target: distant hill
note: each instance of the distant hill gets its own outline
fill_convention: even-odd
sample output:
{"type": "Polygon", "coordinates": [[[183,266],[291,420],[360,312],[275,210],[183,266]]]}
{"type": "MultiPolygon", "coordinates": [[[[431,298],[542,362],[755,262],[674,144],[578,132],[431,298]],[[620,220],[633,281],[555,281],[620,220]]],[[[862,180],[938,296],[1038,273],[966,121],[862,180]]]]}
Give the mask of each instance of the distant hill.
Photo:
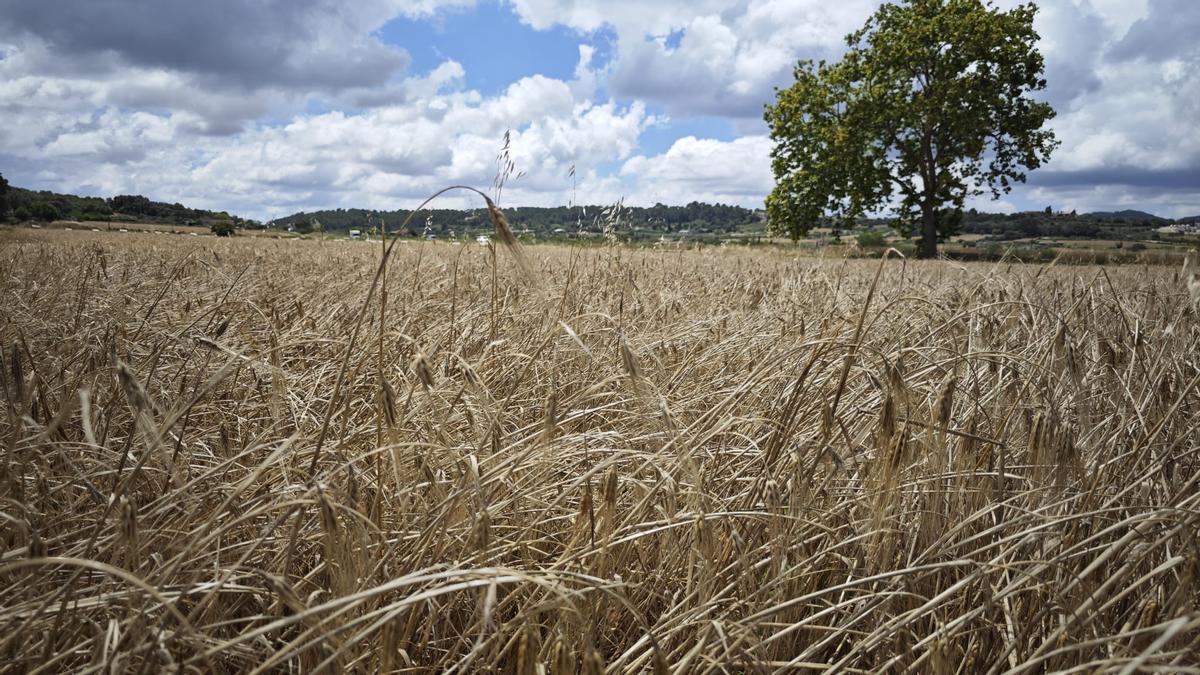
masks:
{"type": "Polygon", "coordinates": [[[1154,237],[1154,230],[1173,221],[1140,211],[1127,210],[1118,212],[1070,213],[1049,213],[1042,211],[1033,211],[1004,214],[993,214],[970,211],[964,215],[963,230],[965,234],[986,235],[993,239],[1003,240],[1041,237],[1051,238],[1135,240],[1154,237]]]}
{"type": "Polygon", "coordinates": [[[1200,223],[1200,215],[1195,215],[1176,219],[1176,223],[1183,223],[1187,224],[1200,223]]]}
{"type": "Polygon", "coordinates": [[[1145,212],[1137,210],[1124,210],[1112,212],[1093,212],[1085,214],[1083,216],[1098,220],[1124,220],[1130,222],[1150,222],[1163,223],[1170,222],[1169,219],[1164,218],[1145,212]]]}
{"type": "Polygon", "coordinates": [[[47,191],[36,191],[10,186],[8,193],[10,213],[18,220],[62,220],[128,222],[143,222],[184,225],[188,224],[205,225],[217,220],[231,220],[238,225],[249,225],[253,222],[222,212],[190,208],[178,203],[157,202],[140,195],[118,195],[110,198],[84,197],[47,191]]]}

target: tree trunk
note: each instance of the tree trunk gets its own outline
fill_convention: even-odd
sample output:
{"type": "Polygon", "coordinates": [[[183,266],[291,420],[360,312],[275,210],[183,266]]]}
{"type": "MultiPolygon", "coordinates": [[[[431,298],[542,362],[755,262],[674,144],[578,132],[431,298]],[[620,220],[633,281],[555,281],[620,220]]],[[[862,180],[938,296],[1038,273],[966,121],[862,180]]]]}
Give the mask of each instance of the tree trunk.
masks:
{"type": "Polygon", "coordinates": [[[937,255],[937,239],[938,231],[936,217],[936,208],[928,202],[922,205],[921,236],[918,253],[918,258],[935,258],[937,255]]]}

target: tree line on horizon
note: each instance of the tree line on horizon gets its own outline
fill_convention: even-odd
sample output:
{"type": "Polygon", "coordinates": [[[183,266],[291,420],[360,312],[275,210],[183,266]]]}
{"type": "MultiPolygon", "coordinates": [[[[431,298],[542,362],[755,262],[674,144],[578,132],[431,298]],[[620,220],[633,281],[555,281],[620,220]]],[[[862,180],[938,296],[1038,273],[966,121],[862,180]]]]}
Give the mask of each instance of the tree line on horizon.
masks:
{"type": "MultiPolygon", "coordinates": [[[[165,224],[211,226],[218,224],[248,229],[272,227],[310,231],[315,220],[324,231],[373,230],[382,222],[394,233],[413,212],[409,210],[331,209],[296,213],[266,223],[222,212],[191,208],[181,204],[155,201],[140,195],[119,195],[109,198],[76,196],[45,191],[34,191],[12,186],[0,174],[0,221],[11,218],[20,222],[64,220],[114,222],[149,222],[165,224]]],[[[565,233],[625,233],[637,230],[667,234],[726,235],[738,232],[765,232],[768,228],[764,211],[733,205],[693,202],[678,207],[659,204],[650,207],[606,206],[509,207],[504,210],[515,230],[551,236],[561,229],[565,233]]],[[[1048,207],[1044,212],[990,213],[970,209],[963,213],[961,232],[1005,238],[1039,237],[1124,239],[1137,236],[1150,227],[1200,220],[1196,217],[1172,220],[1135,210],[1076,214],[1055,212],[1048,207]]],[[[419,213],[410,220],[406,235],[466,235],[489,230],[491,226],[484,209],[429,209],[419,213]]],[[[861,228],[895,227],[895,218],[862,216],[849,223],[835,219],[821,217],[810,226],[845,231],[861,228]]]]}
{"type": "Polygon", "coordinates": [[[50,222],[59,220],[113,222],[141,222],[182,225],[208,225],[220,221],[227,221],[239,227],[258,225],[257,221],[232,215],[227,212],[190,208],[178,203],[159,202],[140,195],[117,195],[109,198],[80,196],[49,191],[36,191],[12,186],[0,175],[0,220],[11,218],[19,222],[39,221],[50,222]]]}
{"type": "MultiPolygon", "coordinates": [[[[624,207],[617,219],[612,217],[612,207],[525,207],[505,209],[506,216],[517,230],[543,235],[554,234],[558,229],[567,234],[614,232],[618,234],[638,230],[667,234],[728,234],[736,232],[767,232],[767,225],[763,212],[745,208],[693,203],[685,206],[624,207]]],[[[992,235],[1001,238],[1044,237],[1071,238],[1126,238],[1175,221],[1136,210],[1084,213],[1045,210],[1008,213],[991,213],[969,209],[963,213],[961,231],[966,234],[992,235]]],[[[312,232],[314,221],[320,230],[345,232],[354,229],[373,233],[382,221],[390,232],[395,232],[412,212],[407,210],[384,211],[352,208],[300,212],[268,222],[264,227],[291,228],[303,232],[312,232]]],[[[489,230],[490,224],[483,209],[430,209],[421,212],[410,221],[405,235],[468,235],[489,230]]],[[[836,234],[862,228],[895,227],[895,219],[890,217],[860,217],[848,224],[836,219],[822,218],[808,229],[825,228],[836,234]]]]}
{"type": "MultiPolygon", "coordinates": [[[[508,207],[503,210],[513,229],[551,235],[557,230],[565,232],[618,232],[633,229],[651,229],[664,232],[686,232],[729,233],[764,222],[765,214],[761,211],[733,205],[693,202],[682,206],[669,206],[659,203],[649,207],[633,207],[620,204],[607,206],[593,205],[542,207],[508,207]]],[[[426,209],[415,215],[408,209],[385,211],[354,208],[348,209],[340,208],[297,213],[270,221],[271,226],[304,229],[315,219],[323,230],[376,230],[381,222],[391,231],[395,231],[407,221],[408,234],[418,235],[424,233],[439,235],[489,230],[491,226],[485,209],[426,209]]]]}

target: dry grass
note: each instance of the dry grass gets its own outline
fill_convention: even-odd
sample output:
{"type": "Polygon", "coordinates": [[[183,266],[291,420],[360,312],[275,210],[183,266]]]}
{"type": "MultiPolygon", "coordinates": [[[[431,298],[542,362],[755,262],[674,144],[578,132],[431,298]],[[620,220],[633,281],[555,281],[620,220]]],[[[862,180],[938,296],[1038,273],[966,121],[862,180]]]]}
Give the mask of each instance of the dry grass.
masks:
{"type": "MultiPolygon", "coordinates": [[[[146,232],[164,234],[188,235],[192,234],[208,236],[213,234],[208,226],[193,226],[173,224],[126,222],[120,221],[71,221],[61,220],[50,223],[37,224],[38,228],[54,230],[76,230],[99,231],[118,233],[137,232],[146,232]]],[[[246,230],[240,233],[253,236],[258,234],[262,231],[246,230]]]]}
{"type": "Polygon", "coordinates": [[[524,274],[505,250],[401,242],[372,292],[380,250],[363,244],[44,232],[0,239],[0,330],[5,413],[0,418],[0,662],[7,671],[570,672],[1198,672],[1200,323],[1183,277],[1175,269],[1058,267],[794,258],[780,252],[530,248],[524,274]]]}

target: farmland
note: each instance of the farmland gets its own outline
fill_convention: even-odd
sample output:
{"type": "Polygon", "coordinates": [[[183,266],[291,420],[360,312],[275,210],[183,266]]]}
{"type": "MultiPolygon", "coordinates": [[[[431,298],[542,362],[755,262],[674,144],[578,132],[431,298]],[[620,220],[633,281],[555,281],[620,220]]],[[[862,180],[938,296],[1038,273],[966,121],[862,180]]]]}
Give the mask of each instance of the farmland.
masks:
{"type": "Polygon", "coordinates": [[[0,662],[5,670],[436,672],[978,672],[1195,670],[1200,642],[1200,416],[1200,322],[1185,278],[1176,266],[1095,266],[821,258],[782,249],[526,246],[518,259],[510,249],[407,240],[397,244],[382,275],[380,242],[153,236],[149,233],[25,230],[0,233],[0,334],[5,412],[0,417],[0,662]]]}

